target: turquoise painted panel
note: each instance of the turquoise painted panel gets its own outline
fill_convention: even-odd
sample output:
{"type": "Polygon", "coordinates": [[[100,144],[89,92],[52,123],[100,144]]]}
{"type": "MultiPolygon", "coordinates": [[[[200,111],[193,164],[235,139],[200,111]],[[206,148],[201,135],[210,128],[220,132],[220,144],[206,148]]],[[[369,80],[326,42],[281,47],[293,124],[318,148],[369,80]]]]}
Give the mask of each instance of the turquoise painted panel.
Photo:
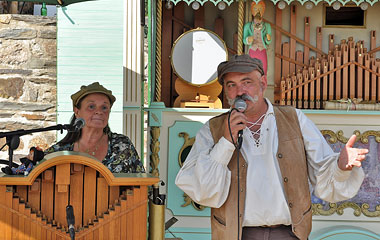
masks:
{"type": "Polygon", "coordinates": [[[184,138],[180,137],[178,133],[185,132],[189,134],[189,138],[195,137],[195,136],[198,131],[204,124],[200,122],[188,121],[176,121],[174,125],[169,128],[169,150],[168,157],[169,155],[168,164],[168,184],[167,182],[168,189],[167,204],[167,208],[171,209],[174,215],[191,216],[210,216],[210,210],[211,209],[207,208],[201,211],[195,209],[191,204],[183,208],[181,205],[185,203],[183,195],[185,193],[175,185],[175,179],[180,167],[178,160],[179,153],[184,143],[184,138]]]}
{"type": "Polygon", "coordinates": [[[309,238],[311,240],[346,240],[378,240],[380,239],[380,235],[378,235],[366,229],[358,227],[346,226],[333,226],[335,227],[330,227],[322,229],[318,230],[320,231],[312,232],[309,238]]]}
{"type": "Polygon", "coordinates": [[[209,228],[170,228],[170,232],[166,230],[165,238],[180,238],[184,240],[210,240],[211,238],[211,229],[209,228]]]}
{"type": "Polygon", "coordinates": [[[124,23],[124,0],[99,0],[97,1],[84,2],[57,9],[57,99],[58,123],[68,123],[72,113],[72,105],[70,95],[79,90],[81,85],[89,84],[93,82],[98,81],[107,88],[111,90],[117,99],[113,106],[109,123],[112,131],[122,133],[123,131],[122,111],[123,101],[123,83],[124,23]]]}

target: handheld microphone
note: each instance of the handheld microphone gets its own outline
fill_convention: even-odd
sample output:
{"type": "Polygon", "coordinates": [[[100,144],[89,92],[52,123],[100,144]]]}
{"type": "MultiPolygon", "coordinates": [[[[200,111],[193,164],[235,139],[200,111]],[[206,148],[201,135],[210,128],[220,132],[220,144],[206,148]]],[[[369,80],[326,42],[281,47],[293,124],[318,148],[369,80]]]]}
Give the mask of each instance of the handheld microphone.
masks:
{"type": "Polygon", "coordinates": [[[77,132],[85,126],[85,120],[82,118],[79,118],[75,119],[75,120],[72,126],[72,130],[73,132],[77,132]]]}
{"type": "Polygon", "coordinates": [[[245,111],[247,107],[247,103],[240,97],[236,98],[236,99],[234,103],[235,108],[240,112],[244,112],[245,111]]]}
{"type": "Polygon", "coordinates": [[[69,232],[70,234],[71,240],[74,240],[75,238],[75,229],[74,224],[75,226],[75,220],[73,208],[71,205],[67,205],[66,210],[66,215],[67,223],[69,228],[69,232]]]}
{"type": "MultiPolygon", "coordinates": [[[[234,104],[236,109],[240,112],[244,112],[245,111],[247,107],[247,103],[240,97],[236,98],[236,99],[234,104]]],[[[238,146],[239,150],[241,148],[243,139],[242,140],[243,130],[239,130],[238,135],[238,139],[237,144],[238,142],[238,146]]]]}

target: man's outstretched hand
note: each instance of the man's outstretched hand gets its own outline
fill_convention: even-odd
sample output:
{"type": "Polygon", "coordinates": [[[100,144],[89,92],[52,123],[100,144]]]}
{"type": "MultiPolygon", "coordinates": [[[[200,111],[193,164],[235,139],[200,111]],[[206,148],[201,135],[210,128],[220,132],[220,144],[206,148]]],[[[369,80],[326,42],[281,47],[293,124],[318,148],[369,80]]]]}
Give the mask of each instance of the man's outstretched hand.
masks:
{"type": "Polygon", "coordinates": [[[341,150],[339,158],[338,163],[339,168],[344,171],[351,170],[354,166],[359,167],[361,166],[361,162],[365,159],[366,155],[369,151],[368,149],[363,149],[353,148],[353,146],[356,140],[356,135],[352,135],[343,149],[341,150]]]}

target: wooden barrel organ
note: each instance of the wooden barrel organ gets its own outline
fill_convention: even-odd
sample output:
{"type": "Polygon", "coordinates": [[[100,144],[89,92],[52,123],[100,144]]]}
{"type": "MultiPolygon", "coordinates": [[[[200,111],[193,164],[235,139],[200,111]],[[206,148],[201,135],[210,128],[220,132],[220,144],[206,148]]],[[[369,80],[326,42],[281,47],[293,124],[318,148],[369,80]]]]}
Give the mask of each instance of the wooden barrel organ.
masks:
{"type": "Polygon", "coordinates": [[[81,153],[69,152],[57,152],[46,156],[44,160],[27,176],[10,176],[4,175],[0,177],[0,231],[2,235],[1,239],[70,239],[66,217],[66,205],[73,205],[75,220],[76,239],[146,239],[147,227],[147,216],[148,186],[157,183],[159,179],[143,173],[133,174],[113,174],[101,163],[81,153]]]}

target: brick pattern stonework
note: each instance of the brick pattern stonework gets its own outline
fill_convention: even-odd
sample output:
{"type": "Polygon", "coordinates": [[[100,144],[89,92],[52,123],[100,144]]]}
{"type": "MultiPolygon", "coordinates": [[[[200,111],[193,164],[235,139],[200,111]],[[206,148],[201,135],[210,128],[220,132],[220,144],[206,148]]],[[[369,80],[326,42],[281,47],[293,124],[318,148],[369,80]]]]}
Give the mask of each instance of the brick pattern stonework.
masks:
{"type": "MultiPolygon", "coordinates": [[[[56,83],[57,79],[56,68],[57,57],[56,42],[56,17],[45,17],[29,15],[15,15],[5,14],[0,16],[0,132],[12,131],[22,129],[33,129],[56,125],[56,104],[57,100],[56,95],[56,83]]],[[[14,155],[16,163],[19,157],[27,154],[31,146],[39,146],[44,149],[56,141],[56,131],[48,131],[50,132],[37,133],[22,136],[19,148],[15,151],[14,155]]],[[[8,152],[6,147],[0,153],[0,159],[8,159],[8,152]]],[[[5,137],[0,140],[0,148],[5,142],[5,137]]]]}

